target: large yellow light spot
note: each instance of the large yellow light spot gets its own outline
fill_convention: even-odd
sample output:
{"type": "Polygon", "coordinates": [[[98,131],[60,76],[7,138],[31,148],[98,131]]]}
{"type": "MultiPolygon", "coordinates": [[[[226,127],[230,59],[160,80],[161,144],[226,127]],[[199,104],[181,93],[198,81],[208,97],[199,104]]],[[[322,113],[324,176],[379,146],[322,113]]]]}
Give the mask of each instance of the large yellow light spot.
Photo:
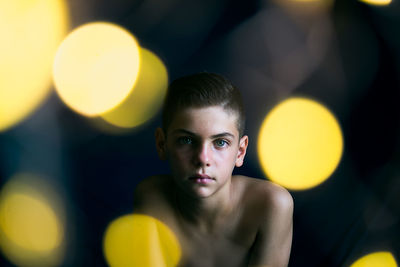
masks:
{"type": "Polygon", "coordinates": [[[168,82],[168,76],[167,71],[162,61],[158,57],[148,50],[141,48],[141,62],[138,80],[134,89],[126,99],[118,106],[114,109],[102,115],[102,118],[109,123],[118,127],[131,128],[139,125],[150,119],[160,108],[164,99],[168,82]]]}
{"type": "Polygon", "coordinates": [[[51,68],[57,48],[67,30],[68,20],[66,6],[63,0],[32,0],[28,1],[24,0],[0,0],[0,36],[2,41],[0,43],[0,132],[18,123],[25,118],[39,106],[50,92],[51,86],[51,68]]]}
{"type": "Polygon", "coordinates": [[[50,192],[40,185],[40,182],[25,174],[21,174],[14,178],[3,187],[0,196],[0,247],[3,252],[11,261],[20,266],[54,266],[59,264],[62,258],[62,252],[64,233],[61,217],[61,208],[57,204],[56,198],[52,197],[50,192]]]}
{"type": "Polygon", "coordinates": [[[396,267],[398,266],[394,257],[390,252],[376,252],[367,255],[359,259],[350,266],[352,267],[396,267]]]}
{"type": "Polygon", "coordinates": [[[140,60],[139,45],[133,36],[123,28],[113,24],[104,22],[88,23],[77,28],[67,36],[58,49],[54,63],[53,72],[53,77],[57,91],[62,100],[70,107],[81,114],[88,116],[95,116],[105,112],[113,108],[123,101],[129,94],[133,88],[138,76],[140,60]]]}
{"type": "Polygon", "coordinates": [[[341,158],[343,147],[343,141],[340,127],[334,116],[322,105],[314,101],[303,98],[291,98],[281,103],[270,112],[262,124],[258,139],[258,153],[260,162],[263,169],[267,176],[273,181],[287,188],[295,190],[307,189],[315,186],[321,183],[329,177],[336,168],[341,158]]]}
{"type": "Polygon", "coordinates": [[[358,0],[360,1],[368,4],[382,6],[388,5],[393,1],[391,0],[358,0]]]}
{"type": "Polygon", "coordinates": [[[104,243],[104,251],[107,262],[112,267],[141,266],[145,267],[156,266],[165,267],[176,266],[179,262],[181,254],[180,246],[172,231],[165,225],[154,218],[144,215],[134,214],[120,217],[113,221],[108,227],[105,234],[104,243]]]}

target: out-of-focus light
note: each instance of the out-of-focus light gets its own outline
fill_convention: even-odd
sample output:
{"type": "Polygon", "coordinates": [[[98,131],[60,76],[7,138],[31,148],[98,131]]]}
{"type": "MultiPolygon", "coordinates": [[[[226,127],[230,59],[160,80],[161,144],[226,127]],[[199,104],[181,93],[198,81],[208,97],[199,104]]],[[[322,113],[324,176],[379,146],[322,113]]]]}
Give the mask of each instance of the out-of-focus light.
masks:
{"type": "Polygon", "coordinates": [[[149,216],[137,214],[121,216],[113,221],[108,227],[105,233],[103,248],[107,262],[112,267],[141,266],[161,266],[168,267],[176,266],[179,262],[181,254],[180,245],[172,231],[165,225],[156,219],[149,216]]]}
{"type": "Polygon", "coordinates": [[[371,5],[375,5],[382,6],[388,5],[393,1],[391,0],[358,0],[360,1],[371,5]]]}
{"type": "Polygon", "coordinates": [[[341,158],[343,147],[343,142],[341,130],[335,117],[322,105],[314,101],[303,98],[290,98],[276,106],[268,115],[262,124],[258,139],[258,154],[261,165],[268,178],[277,183],[289,189],[298,190],[308,189],[316,186],[326,180],[333,172],[336,168],[341,158]]]}
{"type": "Polygon", "coordinates": [[[19,266],[55,266],[60,264],[63,258],[64,236],[64,232],[62,208],[56,196],[38,179],[28,174],[19,174],[11,179],[2,189],[0,195],[0,247],[5,256],[12,262],[19,266]]]}
{"type": "Polygon", "coordinates": [[[166,68],[161,60],[154,54],[151,51],[141,48],[141,58],[139,76],[134,89],[126,99],[118,106],[114,109],[106,113],[101,116],[104,120],[111,124],[119,127],[130,128],[140,125],[148,120],[158,111],[161,106],[166,93],[166,89],[168,84],[168,74],[166,68]]]}
{"type": "Polygon", "coordinates": [[[54,58],[55,53],[59,44],[66,33],[68,25],[68,18],[66,5],[63,0],[33,0],[29,1],[23,0],[0,0],[0,36],[2,41],[0,43],[0,131],[6,130],[23,120],[39,106],[44,100],[50,91],[51,87],[51,68],[54,58]]]}
{"type": "Polygon", "coordinates": [[[390,252],[375,252],[362,257],[352,264],[351,267],[396,267],[398,266],[394,257],[390,252]]]}
{"type": "Polygon", "coordinates": [[[140,60],[139,45],[131,33],[121,27],[114,24],[103,22],[96,22],[83,25],[71,32],[63,41],[58,50],[54,61],[53,70],[53,77],[58,94],[65,103],[74,110],[86,116],[95,116],[105,112],[113,108],[122,102],[129,94],[134,87],[139,71],[140,60]]]}

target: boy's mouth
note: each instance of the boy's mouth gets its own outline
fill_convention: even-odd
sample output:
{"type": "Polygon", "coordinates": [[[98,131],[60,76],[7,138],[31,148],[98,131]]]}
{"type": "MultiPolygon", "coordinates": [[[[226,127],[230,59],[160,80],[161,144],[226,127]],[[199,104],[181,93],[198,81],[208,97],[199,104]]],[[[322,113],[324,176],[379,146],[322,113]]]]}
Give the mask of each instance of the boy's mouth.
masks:
{"type": "Polygon", "coordinates": [[[215,180],[216,179],[212,178],[209,176],[205,174],[197,174],[195,175],[190,177],[189,180],[191,180],[196,183],[201,184],[207,184],[215,180]]]}

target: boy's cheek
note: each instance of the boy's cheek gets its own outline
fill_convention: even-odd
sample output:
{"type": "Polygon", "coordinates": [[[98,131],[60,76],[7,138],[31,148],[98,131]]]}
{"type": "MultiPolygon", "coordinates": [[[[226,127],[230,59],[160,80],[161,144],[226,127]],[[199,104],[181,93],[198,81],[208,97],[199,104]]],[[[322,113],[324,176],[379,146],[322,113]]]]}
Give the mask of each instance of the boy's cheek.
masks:
{"type": "Polygon", "coordinates": [[[168,160],[170,165],[174,167],[174,169],[178,169],[185,165],[185,162],[189,159],[189,155],[188,154],[178,153],[169,153],[168,156],[167,160],[168,160]]]}
{"type": "Polygon", "coordinates": [[[170,158],[173,159],[180,159],[180,160],[184,159],[188,159],[191,155],[192,154],[190,150],[189,149],[181,148],[178,148],[170,150],[169,149],[170,153],[170,158]]]}

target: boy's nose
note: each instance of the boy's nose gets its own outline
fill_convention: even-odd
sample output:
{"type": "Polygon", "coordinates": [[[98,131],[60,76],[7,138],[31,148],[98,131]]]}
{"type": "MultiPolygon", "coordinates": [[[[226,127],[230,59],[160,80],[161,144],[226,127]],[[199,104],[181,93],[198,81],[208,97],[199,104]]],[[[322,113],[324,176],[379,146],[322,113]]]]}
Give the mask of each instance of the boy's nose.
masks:
{"type": "Polygon", "coordinates": [[[205,144],[201,144],[203,145],[199,146],[196,158],[197,164],[201,166],[210,166],[211,153],[210,148],[205,144]]]}

